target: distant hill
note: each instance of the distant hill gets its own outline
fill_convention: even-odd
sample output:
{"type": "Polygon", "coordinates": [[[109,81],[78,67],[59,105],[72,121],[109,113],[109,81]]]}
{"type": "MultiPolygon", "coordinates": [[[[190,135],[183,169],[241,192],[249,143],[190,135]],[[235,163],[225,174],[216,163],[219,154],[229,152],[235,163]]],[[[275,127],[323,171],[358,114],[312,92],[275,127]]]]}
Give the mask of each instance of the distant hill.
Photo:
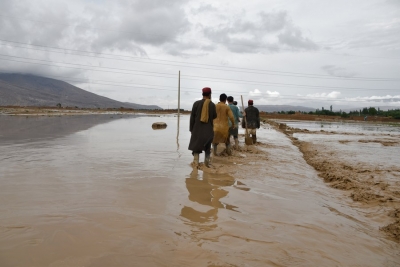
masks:
{"type": "Polygon", "coordinates": [[[119,107],[138,109],[163,109],[155,105],[143,105],[132,103],[118,101],[89,92],[60,80],[37,76],[24,74],[15,74],[0,73],[0,106],[55,106],[59,103],[64,107],[95,108],[121,108],[119,107]]]}
{"type": "Polygon", "coordinates": [[[316,109],[314,108],[300,106],[282,105],[255,105],[259,110],[260,111],[269,112],[269,113],[273,112],[288,111],[295,111],[308,112],[313,111],[314,113],[316,109]]]}

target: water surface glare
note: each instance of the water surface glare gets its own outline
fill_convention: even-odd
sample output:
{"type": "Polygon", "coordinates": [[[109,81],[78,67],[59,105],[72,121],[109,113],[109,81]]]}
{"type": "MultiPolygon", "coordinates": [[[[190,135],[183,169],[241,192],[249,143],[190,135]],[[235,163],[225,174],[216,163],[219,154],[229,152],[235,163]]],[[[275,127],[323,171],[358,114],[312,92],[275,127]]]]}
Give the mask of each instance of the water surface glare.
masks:
{"type": "MultiPolygon", "coordinates": [[[[244,166],[242,171],[210,173],[191,169],[192,154],[187,149],[189,138],[189,115],[181,116],[179,135],[177,140],[177,117],[173,115],[164,116],[87,115],[83,116],[37,117],[0,116],[0,267],[49,266],[53,267],[78,266],[106,267],[113,266],[400,266],[400,246],[389,240],[357,210],[350,207],[348,198],[338,191],[326,186],[311,167],[307,165],[299,152],[284,135],[270,128],[261,128],[258,135],[259,141],[268,145],[267,160],[244,166]],[[153,130],[152,124],[159,121],[168,123],[167,129],[153,130]]],[[[240,152],[232,157],[240,160],[240,152]]],[[[221,164],[224,158],[214,159],[221,164]]]]}
{"type": "Polygon", "coordinates": [[[370,134],[375,133],[382,134],[393,134],[400,135],[400,124],[391,123],[371,123],[367,121],[361,122],[355,122],[333,121],[302,121],[280,120],[275,120],[284,123],[291,127],[310,130],[313,131],[318,131],[322,130],[326,131],[341,132],[366,133],[370,134]]]}

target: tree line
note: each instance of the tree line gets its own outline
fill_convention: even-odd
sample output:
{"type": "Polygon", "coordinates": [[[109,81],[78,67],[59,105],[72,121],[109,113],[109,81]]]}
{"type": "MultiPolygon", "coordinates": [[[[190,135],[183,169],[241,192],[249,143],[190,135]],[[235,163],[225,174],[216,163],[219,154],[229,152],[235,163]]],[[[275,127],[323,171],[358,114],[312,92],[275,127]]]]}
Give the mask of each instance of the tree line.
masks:
{"type": "MultiPolygon", "coordinates": [[[[305,112],[301,112],[299,113],[314,115],[340,116],[344,118],[346,118],[352,116],[374,116],[389,117],[400,120],[400,109],[393,109],[385,111],[380,109],[378,106],[377,110],[375,107],[364,108],[359,110],[355,110],[347,112],[341,110],[339,111],[332,111],[332,106],[330,106],[330,109],[324,109],[322,106],[322,109],[316,109],[316,111],[305,112]]],[[[279,114],[295,114],[296,112],[292,110],[288,111],[283,111],[277,113],[279,114]]]]}

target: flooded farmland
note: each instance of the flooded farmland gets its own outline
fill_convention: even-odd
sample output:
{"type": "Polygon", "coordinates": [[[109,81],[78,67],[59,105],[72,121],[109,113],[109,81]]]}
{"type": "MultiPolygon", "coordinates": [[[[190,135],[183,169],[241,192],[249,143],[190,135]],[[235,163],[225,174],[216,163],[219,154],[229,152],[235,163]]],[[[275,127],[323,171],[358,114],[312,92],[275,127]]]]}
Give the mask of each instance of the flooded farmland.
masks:
{"type": "MultiPolygon", "coordinates": [[[[324,125],[307,122],[285,122],[273,121],[263,124],[257,135],[259,143],[255,146],[246,147],[242,136],[240,140],[241,149],[229,157],[224,155],[213,158],[211,168],[192,169],[192,154],[187,149],[190,136],[188,115],[181,116],[178,130],[177,117],[173,115],[159,116],[107,114],[101,115],[51,116],[0,116],[0,267],[49,266],[53,267],[80,266],[102,267],[119,266],[400,266],[400,245],[396,236],[400,198],[400,168],[397,160],[400,149],[400,127],[370,125],[370,130],[362,129],[363,124],[324,125]],[[165,122],[168,126],[164,129],[152,130],[153,122],[165,122]],[[286,124],[286,129],[279,129],[279,124],[286,124]]],[[[200,154],[200,161],[204,161],[204,154],[200,154]]]]}

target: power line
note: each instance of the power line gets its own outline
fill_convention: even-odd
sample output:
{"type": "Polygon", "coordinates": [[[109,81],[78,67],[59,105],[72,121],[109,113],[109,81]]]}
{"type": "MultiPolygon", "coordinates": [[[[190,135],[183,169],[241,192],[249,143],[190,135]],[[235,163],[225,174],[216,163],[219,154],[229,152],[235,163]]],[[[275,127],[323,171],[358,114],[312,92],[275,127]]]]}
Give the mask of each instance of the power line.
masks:
{"type": "MultiPolygon", "coordinates": [[[[232,79],[219,78],[199,76],[186,75],[182,75],[182,79],[197,80],[205,80],[217,82],[231,83],[235,83],[257,85],[269,85],[267,84],[276,85],[280,85],[292,87],[294,86],[297,87],[318,88],[331,89],[347,89],[354,90],[352,89],[363,90],[384,90],[389,91],[398,89],[391,89],[375,88],[377,89],[354,87],[341,87],[323,86],[319,86],[300,84],[295,84],[277,83],[258,81],[252,81],[232,79]]],[[[98,66],[93,66],[81,64],[58,62],[48,60],[44,60],[34,59],[22,57],[12,56],[0,54],[0,56],[25,59],[48,62],[54,63],[61,64],[73,65],[99,68],[103,69],[120,70],[135,72],[149,73],[167,75],[176,75],[174,74],[164,73],[134,70],[114,68],[110,68],[98,66]]],[[[48,66],[79,69],[94,71],[100,71],[105,72],[107,70],[102,70],[82,68],[63,66],[58,66],[53,64],[49,64],[33,62],[28,62],[1,58],[4,60],[17,62],[31,64],[47,65],[48,66]]],[[[175,77],[168,77],[156,75],[146,74],[140,74],[130,73],[115,71],[107,71],[108,72],[124,74],[137,75],[157,77],[170,78],[177,78],[175,77]]]]}
{"type": "Polygon", "coordinates": [[[187,79],[196,80],[200,80],[196,78],[202,78],[202,80],[205,80],[217,82],[223,82],[230,81],[230,83],[238,83],[243,84],[244,81],[246,85],[247,84],[260,85],[266,84],[277,85],[283,85],[291,87],[297,87],[316,88],[320,88],[339,89],[347,89],[354,90],[352,89],[363,90],[399,90],[397,89],[381,89],[383,88],[375,89],[368,88],[352,87],[343,87],[323,86],[316,86],[312,85],[296,84],[279,83],[269,82],[257,82],[234,79],[227,79],[211,78],[202,76],[186,75],[182,75],[183,78],[187,79]],[[193,78],[189,78],[191,77],[195,77],[193,78]]]}
{"type": "MultiPolygon", "coordinates": [[[[266,93],[261,93],[261,94],[257,96],[267,96],[269,100],[283,99],[284,100],[318,100],[322,101],[343,102],[370,102],[372,101],[365,100],[341,98],[336,98],[322,99],[322,97],[315,96],[315,97],[311,96],[285,95],[281,94],[277,97],[275,97],[271,96],[266,93]]],[[[120,87],[130,88],[149,89],[154,90],[175,91],[175,90],[150,87],[145,88],[136,86],[129,85],[109,84],[100,83],[86,82],[82,82],[86,84],[97,85],[110,85],[120,87]]],[[[238,91],[230,93],[231,95],[240,94],[246,94],[249,92],[242,91],[236,92],[238,91]]],[[[185,90],[185,92],[189,91],[192,92],[199,93],[199,89],[194,89],[196,90],[185,90]]]]}
{"type": "MultiPolygon", "coordinates": [[[[60,79],[67,80],[84,83],[93,84],[111,85],[116,86],[126,87],[130,87],[143,88],[137,86],[151,86],[148,88],[159,88],[153,86],[159,86],[161,85],[147,84],[142,84],[138,83],[132,84],[126,83],[120,84],[122,83],[115,83],[115,81],[105,80],[94,80],[90,79],[90,82],[87,82],[87,80],[83,79],[68,77],[62,76],[52,75],[46,77],[52,77],[60,79]],[[98,83],[100,82],[106,82],[104,83],[98,83]]],[[[187,89],[184,91],[197,92],[198,92],[199,88],[187,87],[180,87],[183,89],[187,89]]],[[[361,88],[360,91],[371,90],[371,91],[375,91],[377,89],[367,89],[361,88]]],[[[176,89],[176,87],[174,86],[166,86],[162,85],[163,88],[167,87],[176,89]]],[[[244,91],[238,92],[237,91],[234,93],[248,93],[248,91],[244,91]]],[[[287,86],[278,85],[274,85],[274,87],[285,87],[287,86]]],[[[359,89],[355,89],[351,91],[356,91],[359,89]]]]}
{"type": "Polygon", "coordinates": [[[216,70],[237,72],[246,73],[259,74],[263,74],[279,76],[284,76],[304,78],[320,79],[341,80],[368,81],[378,81],[382,82],[391,81],[400,81],[400,79],[390,78],[361,77],[351,77],[337,76],[333,77],[329,75],[316,74],[312,74],[293,72],[285,72],[281,71],[265,70],[246,68],[233,67],[217,65],[208,64],[192,63],[168,60],[152,59],[122,55],[118,55],[103,53],[94,52],[82,50],[78,50],[63,48],[40,45],[37,45],[19,42],[11,41],[0,39],[0,41],[4,42],[20,44],[45,48],[64,50],[64,51],[56,51],[36,49],[28,47],[24,47],[12,45],[16,47],[40,51],[55,53],[65,54],[65,51],[67,51],[82,53],[89,53],[97,55],[104,55],[111,56],[111,58],[107,57],[103,57],[91,55],[83,55],[79,54],[79,56],[93,57],[98,58],[111,59],[123,61],[133,61],[144,64],[153,64],[175,66],[181,66],[185,67],[194,68],[216,70]],[[166,63],[145,62],[141,60],[146,60],[164,62],[168,62],[166,63]],[[129,59],[118,58],[116,57],[123,57],[129,59]],[[170,64],[172,63],[178,63],[176,64],[170,64]]]}
{"type": "MultiPolygon", "coordinates": [[[[262,93],[253,97],[258,97],[263,96],[270,97],[266,100],[272,101],[277,99],[284,100],[317,100],[321,101],[340,102],[371,102],[371,100],[363,99],[359,99],[337,98],[323,99],[317,96],[313,97],[314,96],[284,95],[280,95],[276,97],[268,95],[267,93],[262,93]]],[[[175,91],[175,90],[153,87],[149,87],[145,88],[132,85],[111,84],[103,83],[85,82],[84,80],[83,84],[96,85],[110,85],[119,87],[132,88],[147,89],[154,90],[175,91]]],[[[9,85],[17,87],[22,89],[31,90],[28,88],[13,84],[11,84],[1,79],[1,81],[9,85]]],[[[237,94],[243,94],[243,93],[247,94],[249,92],[242,91],[230,93],[234,95],[237,94]]],[[[80,79],[64,77],[63,76],[64,80],[68,80],[75,81],[80,79]]],[[[199,93],[199,89],[192,88],[195,90],[184,90],[187,91],[199,93]]],[[[61,77],[59,76],[49,76],[52,77],[61,77]]],[[[139,83],[134,85],[140,85],[139,83]]],[[[146,86],[152,86],[151,84],[146,86]]],[[[249,96],[252,97],[254,96],[249,96]]]]}
{"type": "MultiPolygon", "coordinates": [[[[127,72],[114,71],[106,70],[100,70],[84,68],[75,67],[63,66],[59,66],[52,64],[41,63],[33,62],[29,62],[0,58],[3,60],[15,62],[31,64],[42,65],[56,67],[68,68],[86,70],[90,71],[107,72],[123,74],[135,75],[148,76],[156,77],[171,78],[176,79],[176,77],[169,77],[153,75],[145,74],[138,74],[127,72]]],[[[62,64],[73,64],[71,63],[53,62],[55,63],[62,64]]],[[[79,64],[77,65],[92,67],[94,66],[79,64]]],[[[13,57],[15,56],[0,55],[0,56],[13,57]]],[[[26,59],[35,60],[37,59],[23,58],[26,59]]],[[[99,68],[106,68],[104,67],[96,67],[99,68]]],[[[52,62],[54,61],[45,61],[47,62],[52,62]]],[[[144,71],[137,71],[140,72],[146,72],[144,71]]],[[[172,74],[165,74],[168,75],[174,75],[172,74]]],[[[38,60],[40,61],[44,61],[46,60],[38,60]]]]}
{"type": "MultiPolygon", "coordinates": [[[[83,81],[82,83],[86,84],[103,85],[110,85],[120,87],[132,88],[149,89],[155,90],[176,91],[176,87],[170,86],[162,86],[165,87],[170,87],[175,88],[175,90],[168,89],[155,87],[149,87],[143,88],[136,85],[149,86],[155,86],[157,85],[141,84],[124,84],[124,85],[112,83],[103,83],[93,82],[93,81],[89,82],[83,81]]],[[[315,97],[304,95],[306,96],[292,95],[284,95],[280,94],[277,98],[284,99],[292,99],[297,100],[301,99],[306,100],[321,100],[321,97],[315,96],[315,97]]],[[[193,89],[191,90],[185,90],[185,92],[189,92],[188,91],[192,92],[199,93],[199,89],[197,88],[193,88],[183,87],[183,89],[193,89]]],[[[328,99],[328,101],[351,101],[344,98],[340,98],[338,99],[328,99]]],[[[247,91],[236,91],[231,93],[238,94],[246,94],[249,92],[247,91]]],[[[60,77],[65,79],[63,80],[69,80],[74,81],[79,80],[79,79],[67,77],[60,77]]],[[[270,96],[266,93],[260,93],[260,96],[270,96]]],[[[111,82],[113,81],[108,81],[100,80],[100,81],[107,82],[111,82]]],[[[275,97],[271,96],[270,97],[271,99],[275,99],[275,97]]],[[[61,76],[50,76],[53,77],[59,77],[61,76]]],[[[353,100],[356,101],[361,101],[359,100],[353,100]]],[[[94,81],[99,81],[98,79],[94,81]]]]}
{"type": "MultiPolygon", "coordinates": [[[[40,20],[29,19],[25,17],[12,16],[2,14],[4,15],[0,15],[0,17],[15,18],[19,19],[20,20],[24,20],[36,22],[46,24],[53,24],[66,26],[71,27],[75,27],[91,29],[96,29],[94,30],[113,32],[128,33],[132,34],[134,32],[130,31],[124,31],[112,29],[101,28],[88,26],[80,25],[74,25],[67,23],[59,23],[40,20]]],[[[338,56],[355,57],[377,58],[393,59],[397,59],[398,58],[380,57],[363,56],[355,55],[346,55],[331,53],[319,53],[322,54],[326,54],[338,56]]],[[[147,36],[151,36],[160,37],[164,38],[168,36],[165,35],[155,34],[146,33],[147,36]]],[[[231,42],[230,45],[238,46],[243,47],[247,47],[247,45],[233,42],[231,42]]],[[[186,38],[181,38],[184,40],[189,40],[198,42],[198,39],[186,38]]],[[[213,42],[219,44],[225,45],[224,43],[220,42],[214,40],[213,42]]],[[[256,47],[261,48],[265,47],[262,45],[253,45],[256,47]]],[[[321,43],[319,42],[314,42],[317,43],[321,43]]]]}

